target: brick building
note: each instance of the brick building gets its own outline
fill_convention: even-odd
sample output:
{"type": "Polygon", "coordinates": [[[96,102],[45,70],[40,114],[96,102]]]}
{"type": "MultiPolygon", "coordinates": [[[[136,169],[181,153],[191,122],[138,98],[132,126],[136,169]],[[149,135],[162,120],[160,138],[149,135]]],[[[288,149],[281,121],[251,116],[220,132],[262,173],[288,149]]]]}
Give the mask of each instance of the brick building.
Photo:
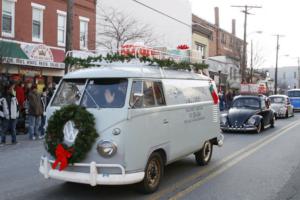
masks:
{"type": "Polygon", "coordinates": [[[195,15],[192,16],[193,25],[193,32],[199,32],[198,28],[204,30],[210,35],[207,35],[208,42],[201,44],[197,44],[197,46],[201,46],[208,54],[206,63],[209,64],[209,73],[211,78],[215,80],[217,84],[222,90],[229,89],[238,90],[240,86],[240,79],[239,70],[241,58],[241,53],[243,44],[243,40],[236,36],[236,28],[234,18],[232,21],[232,31],[231,33],[225,30],[220,27],[219,16],[219,10],[216,6],[215,11],[215,24],[211,23],[195,15]]]}
{"type": "Polygon", "coordinates": [[[235,21],[233,18],[232,23],[232,31],[231,33],[221,28],[220,29],[219,14],[219,10],[216,6],[215,11],[215,24],[213,24],[195,15],[193,15],[192,19],[194,24],[200,24],[205,28],[209,30],[212,30],[212,34],[210,37],[209,47],[209,51],[208,55],[209,57],[220,56],[226,56],[238,61],[241,59],[241,53],[243,44],[243,40],[237,37],[236,34],[236,28],[235,21]]]}
{"type": "MultiPolygon", "coordinates": [[[[43,85],[53,81],[57,82],[59,78],[64,74],[64,64],[63,62],[65,53],[66,33],[66,22],[67,0],[0,0],[0,9],[1,13],[0,18],[0,71],[2,79],[7,78],[17,80],[21,80],[32,83],[33,82],[43,85]]],[[[97,0],[75,0],[73,23],[73,49],[80,50],[95,49],[96,2],[97,0]]]]}

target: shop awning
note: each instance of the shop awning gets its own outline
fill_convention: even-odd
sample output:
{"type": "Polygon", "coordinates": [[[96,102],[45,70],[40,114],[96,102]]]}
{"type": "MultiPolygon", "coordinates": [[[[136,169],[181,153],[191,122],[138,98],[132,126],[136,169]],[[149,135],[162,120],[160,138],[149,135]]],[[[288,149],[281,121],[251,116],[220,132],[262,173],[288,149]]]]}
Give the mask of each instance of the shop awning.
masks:
{"type": "Polygon", "coordinates": [[[28,59],[27,55],[24,53],[19,44],[11,42],[1,41],[0,42],[0,57],[15,58],[28,59]]]}

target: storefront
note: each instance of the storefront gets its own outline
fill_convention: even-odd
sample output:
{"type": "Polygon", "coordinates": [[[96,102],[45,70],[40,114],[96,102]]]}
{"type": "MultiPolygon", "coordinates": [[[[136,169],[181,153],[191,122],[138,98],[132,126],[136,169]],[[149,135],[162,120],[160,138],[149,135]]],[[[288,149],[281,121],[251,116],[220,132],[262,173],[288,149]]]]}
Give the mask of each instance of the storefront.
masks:
{"type": "Polygon", "coordinates": [[[2,81],[8,81],[23,82],[29,87],[33,84],[37,84],[39,92],[41,92],[44,86],[54,83],[57,83],[64,74],[65,63],[63,63],[64,57],[64,51],[59,49],[54,49],[42,44],[33,44],[23,43],[21,44],[13,42],[4,41],[0,41],[0,72],[2,81]]]}

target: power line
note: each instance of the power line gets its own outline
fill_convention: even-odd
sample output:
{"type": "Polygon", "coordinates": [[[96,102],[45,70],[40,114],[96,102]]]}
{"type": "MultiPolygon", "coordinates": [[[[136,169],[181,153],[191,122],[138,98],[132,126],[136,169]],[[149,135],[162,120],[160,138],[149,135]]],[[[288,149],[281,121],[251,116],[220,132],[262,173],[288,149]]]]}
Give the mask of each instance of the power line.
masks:
{"type": "Polygon", "coordinates": [[[243,8],[245,9],[241,11],[245,14],[244,21],[244,32],[243,51],[243,55],[241,69],[242,80],[240,81],[245,82],[246,80],[245,81],[246,62],[246,58],[247,40],[247,15],[252,14],[248,11],[254,8],[263,8],[260,6],[256,6],[242,5],[244,6],[238,5],[233,5],[230,7],[243,8]]]}
{"type": "Polygon", "coordinates": [[[131,0],[147,8],[160,14],[168,18],[178,22],[189,27],[191,27],[191,25],[184,22],[169,15],[161,11],[156,9],[141,2],[137,0],[131,0]]]}

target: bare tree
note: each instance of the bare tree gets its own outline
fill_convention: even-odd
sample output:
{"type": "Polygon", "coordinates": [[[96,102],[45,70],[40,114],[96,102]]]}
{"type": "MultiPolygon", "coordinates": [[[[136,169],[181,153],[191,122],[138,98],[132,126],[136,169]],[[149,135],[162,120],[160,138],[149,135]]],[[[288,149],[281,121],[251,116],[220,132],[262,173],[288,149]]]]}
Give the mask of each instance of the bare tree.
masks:
{"type": "Polygon", "coordinates": [[[101,15],[97,16],[99,20],[99,29],[96,36],[100,36],[100,41],[97,41],[97,45],[102,46],[110,50],[119,49],[123,45],[130,42],[142,42],[146,45],[152,46],[157,43],[152,33],[151,27],[148,25],[139,23],[138,21],[125,14],[114,9],[107,10],[101,9],[101,15]]]}
{"type": "Polygon", "coordinates": [[[260,46],[257,42],[254,47],[253,58],[253,68],[256,69],[264,65],[266,61],[266,60],[263,55],[263,50],[262,46],[260,46]]]}

